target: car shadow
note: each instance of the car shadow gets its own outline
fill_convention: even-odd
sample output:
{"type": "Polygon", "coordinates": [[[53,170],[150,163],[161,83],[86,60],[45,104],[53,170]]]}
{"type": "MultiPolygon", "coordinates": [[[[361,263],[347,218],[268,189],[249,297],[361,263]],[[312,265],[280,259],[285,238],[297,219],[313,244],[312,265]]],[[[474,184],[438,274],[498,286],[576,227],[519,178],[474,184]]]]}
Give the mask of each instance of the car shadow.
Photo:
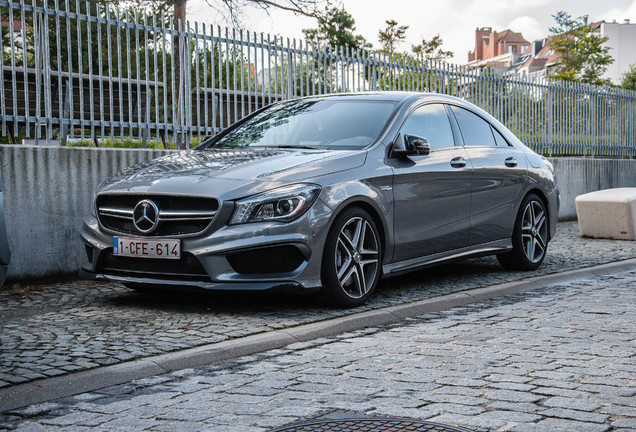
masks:
{"type": "MultiPolygon", "coordinates": [[[[199,313],[203,314],[218,313],[242,314],[274,312],[278,314],[288,312],[297,314],[299,310],[315,313],[330,311],[342,311],[342,309],[330,306],[323,298],[320,292],[306,294],[294,292],[260,291],[185,291],[151,290],[139,291],[124,289],[116,294],[103,299],[104,303],[114,306],[157,310],[184,313],[199,313]]],[[[436,266],[382,280],[379,285],[374,296],[363,306],[351,309],[348,313],[361,312],[366,310],[395,305],[465,290],[471,282],[484,276],[491,276],[495,273],[509,274],[497,262],[495,258],[485,257],[436,266]]]]}
{"type": "Polygon", "coordinates": [[[209,291],[185,292],[162,290],[150,291],[137,291],[130,289],[121,292],[104,300],[104,302],[114,306],[125,307],[153,309],[165,311],[197,313],[212,313],[216,312],[233,313],[268,312],[278,312],[287,310],[310,309],[321,304],[320,296],[316,294],[308,294],[286,293],[254,291],[209,291]]]}

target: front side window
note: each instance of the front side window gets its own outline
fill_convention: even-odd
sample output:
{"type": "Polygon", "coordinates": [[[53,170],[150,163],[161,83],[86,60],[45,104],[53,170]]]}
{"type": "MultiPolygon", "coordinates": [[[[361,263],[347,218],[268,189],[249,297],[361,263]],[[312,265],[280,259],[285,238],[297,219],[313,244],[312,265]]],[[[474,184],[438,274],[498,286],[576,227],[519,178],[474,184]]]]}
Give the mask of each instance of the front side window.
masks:
{"type": "Polygon", "coordinates": [[[396,103],[391,101],[327,99],[304,99],[277,104],[257,114],[242,124],[230,129],[210,145],[215,148],[228,147],[265,147],[335,149],[352,150],[364,148],[375,141],[393,113],[396,103]]]}
{"type": "Polygon", "coordinates": [[[405,122],[400,132],[402,137],[406,134],[428,139],[431,149],[435,149],[454,146],[454,141],[450,122],[443,104],[429,104],[418,108],[413,112],[405,122]]]}
{"type": "Polygon", "coordinates": [[[490,124],[480,117],[469,111],[460,107],[452,106],[451,109],[456,118],[464,141],[464,145],[469,146],[485,146],[494,147],[496,144],[491,128],[490,124]]]}

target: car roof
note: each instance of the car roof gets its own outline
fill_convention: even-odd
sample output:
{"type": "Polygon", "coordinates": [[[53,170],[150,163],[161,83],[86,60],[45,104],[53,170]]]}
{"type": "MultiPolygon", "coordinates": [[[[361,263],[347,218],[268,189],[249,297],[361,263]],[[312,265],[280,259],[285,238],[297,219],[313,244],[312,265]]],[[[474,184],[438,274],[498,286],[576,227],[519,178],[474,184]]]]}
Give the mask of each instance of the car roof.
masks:
{"type": "Polygon", "coordinates": [[[400,102],[409,100],[433,98],[436,99],[445,99],[451,101],[462,101],[462,100],[453,96],[445,95],[437,93],[432,93],[397,91],[381,91],[377,92],[340,93],[309,96],[305,98],[312,99],[327,99],[325,98],[346,99],[375,100],[382,101],[382,100],[400,102]]]}

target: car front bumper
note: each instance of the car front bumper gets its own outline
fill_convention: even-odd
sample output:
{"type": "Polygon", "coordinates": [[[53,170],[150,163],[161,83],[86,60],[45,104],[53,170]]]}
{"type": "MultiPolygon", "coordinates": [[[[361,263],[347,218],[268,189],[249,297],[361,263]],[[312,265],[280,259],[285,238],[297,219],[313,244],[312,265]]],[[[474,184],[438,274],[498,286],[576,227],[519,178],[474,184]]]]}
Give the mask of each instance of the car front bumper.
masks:
{"type": "Polygon", "coordinates": [[[113,237],[117,236],[137,238],[141,241],[159,237],[134,236],[109,232],[102,227],[96,217],[90,216],[85,219],[80,235],[86,250],[86,257],[81,267],[80,276],[90,279],[113,281],[135,286],[153,286],[178,289],[235,290],[269,290],[273,289],[311,291],[321,288],[321,263],[324,245],[332,212],[319,198],[307,213],[289,223],[267,222],[227,225],[213,223],[204,231],[195,235],[169,237],[181,239],[181,257],[180,261],[154,258],[134,258],[113,256],[113,237]]]}

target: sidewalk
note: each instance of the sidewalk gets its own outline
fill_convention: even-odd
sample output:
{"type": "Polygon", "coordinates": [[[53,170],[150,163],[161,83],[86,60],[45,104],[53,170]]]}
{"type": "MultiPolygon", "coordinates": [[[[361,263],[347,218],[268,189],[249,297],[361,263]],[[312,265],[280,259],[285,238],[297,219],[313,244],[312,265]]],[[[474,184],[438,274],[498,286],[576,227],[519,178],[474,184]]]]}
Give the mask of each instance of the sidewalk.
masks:
{"type": "Polygon", "coordinates": [[[260,432],[332,410],[346,410],[354,414],[381,415],[413,418],[482,430],[547,431],[636,431],[636,320],[636,269],[609,276],[594,276],[574,282],[563,283],[422,316],[397,325],[360,330],[235,359],[215,365],[192,368],[16,410],[0,416],[0,426],[21,431],[133,430],[138,431],[187,430],[260,432]]]}

